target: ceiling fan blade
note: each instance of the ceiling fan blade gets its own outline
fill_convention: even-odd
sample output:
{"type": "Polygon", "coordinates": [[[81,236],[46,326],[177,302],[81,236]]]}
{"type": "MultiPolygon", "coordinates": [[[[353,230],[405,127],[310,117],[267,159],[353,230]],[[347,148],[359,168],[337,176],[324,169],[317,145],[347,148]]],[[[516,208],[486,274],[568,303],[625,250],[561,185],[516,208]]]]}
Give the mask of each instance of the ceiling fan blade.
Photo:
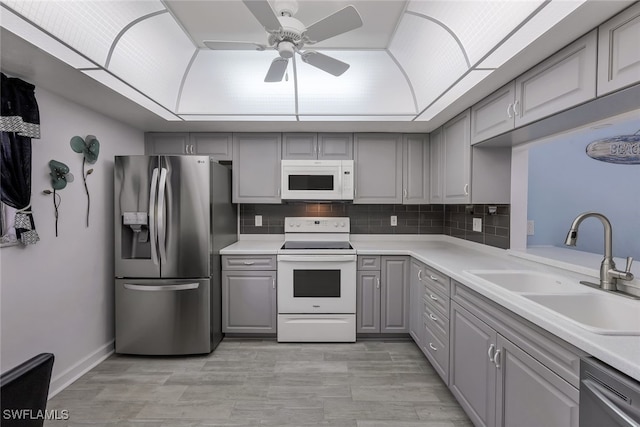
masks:
{"type": "Polygon", "coordinates": [[[226,41],[206,40],[202,43],[210,49],[215,50],[253,50],[262,51],[266,49],[266,46],[258,43],[251,42],[231,41],[226,41]]]}
{"type": "Polygon", "coordinates": [[[363,25],[362,19],[356,9],[352,6],[348,6],[340,10],[309,26],[304,34],[307,39],[309,44],[313,44],[360,27],[363,25]]]}
{"type": "Polygon", "coordinates": [[[266,30],[271,33],[281,29],[281,25],[276,14],[267,0],[243,0],[243,3],[266,30]]]}
{"type": "Polygon", "coordinates": [[[288,63],[288,59],[280,57],[278,57],[273,60],[264,80],[266,82],[281,82],[287,69],[288,63]]]}
{"type": "Polygon", "coordinates": [[[335,76],[339,76],[349,69],[350,65],[334,58],[315,51],[306,51],[301,54],[301,58],[304,62],[331,74],[335,76]]]}

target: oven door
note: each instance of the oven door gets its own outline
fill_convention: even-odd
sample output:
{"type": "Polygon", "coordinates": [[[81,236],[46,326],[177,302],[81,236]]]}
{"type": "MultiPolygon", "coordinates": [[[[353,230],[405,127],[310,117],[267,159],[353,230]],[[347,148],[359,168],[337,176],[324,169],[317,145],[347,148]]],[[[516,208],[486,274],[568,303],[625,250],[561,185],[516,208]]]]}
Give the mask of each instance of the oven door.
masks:
{"type": "Polygon", "coordinates": [[[292,161],[282,160],[282,199],[289,200],[338,200],[342,199],[342,171],[340,161],[292,161]]]}
{"type": "Polygon", "coordinates": [[[278,255],[278,313],[282,314],[325,313],[355,313],[356,303],[356,255],[338,255],[278,255]]]}

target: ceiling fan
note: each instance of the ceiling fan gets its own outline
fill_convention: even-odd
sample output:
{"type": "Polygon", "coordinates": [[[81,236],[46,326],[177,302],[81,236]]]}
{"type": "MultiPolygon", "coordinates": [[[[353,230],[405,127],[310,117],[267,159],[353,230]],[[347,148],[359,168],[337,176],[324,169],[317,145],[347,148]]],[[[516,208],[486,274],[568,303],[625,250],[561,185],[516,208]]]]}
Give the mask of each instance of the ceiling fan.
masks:
{"type": "Polygon", "coordinates": [[[356,9],[352,6],[347,6],[307,27],[294,17],[298,9],[297,0],[276,0],[274,4],[276,10],[273,9],[267,0],[243,0],[244,4],[266,30],[268,34],[267,44],[248,42],[207,40],[202,42],[211,50],[255,50],[262,51],[268,48],[274,48],[280,55],[273,60],[265,78],[265,82],[281,82],[287,69],[289,59],[297,52],[304,62],[335,76],[340,76],[349,68],[349,64],[313,50],[302,50],[305,45],[311,45],[362,26],[362,20],[356,9]]]}

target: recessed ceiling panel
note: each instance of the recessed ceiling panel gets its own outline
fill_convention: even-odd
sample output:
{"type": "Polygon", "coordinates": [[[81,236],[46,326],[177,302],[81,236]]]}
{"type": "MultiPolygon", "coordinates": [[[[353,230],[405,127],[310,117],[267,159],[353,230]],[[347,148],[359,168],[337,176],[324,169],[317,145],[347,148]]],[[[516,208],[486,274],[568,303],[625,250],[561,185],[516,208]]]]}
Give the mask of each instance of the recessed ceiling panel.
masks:
{"type": "Polygon", "coordinates": [[[381,116],[372,115],[368,116],[329,116],[299,116],[300,121],[329,122],[340,122],[344,121],[349,122],[404,122],[413,120],[415,115],[381,116]]]}
{"type": "Polygon", "coordinates": [[[6,5],[35,24],[53,35],[100,65],[104,65],[113,42],[122,29],[135,20],[145,15],[165,9],[161,2],[156,0],[142,1],[44,1],[2,0],[6,5]]]}
{"type": "Polygon", "coordinates": [[[362,115],[413,115],[417,114],[411,88],[402,72],[386,51],[340,51],[322,50],[322,53],[349,64],[350,68],[343,74],[337,77],[303,62],[297,56],[298,86],[298,113],[306,115],[330,115],[334,116],[347,115],[355,116],[362,115]]]}
{"type": "Polygon", "coordinates": [[[540,0],[515,1],[413,1],[409,3],[407,10],[424,16],[439,22],[452,31],[461,43],[465,50],[471,65],[475,64],[540,6],[544,2],[540,0]]]}
{"type": "Polygon", "coordinates": [[[113,73],[171,111],[175,108],[182,79],[195,50],[193,44],[168,12],[142,21],[133,26],[124,34],[115,47],[108,69],[113,73]]]}
{"type": "Polygon", "coordinates": [[[467,71],[467,63],[458,43],[446,29],[434,22],[406,13],[399,26],[395,36],[389,48],[390,53],[394,56],[409,77],[417,98],[419,111],[423,109],[430,104],[461,76],[467,71]]]}
{"type": "Polygon", "coordinates": [[[273,114],[290,115],[295,114],[295,100],[292,65],[290,60],[285,77],[281,82],[265,83],[264,79],[273,59],[279,55],[274,51],[222,51],[200,50],[189,71],[182,92],[178,109],[179,114],[247,115],[268,115],[273,114]]]}
{"type": "Polygon", "coordinates": [[[268,121],[266,122],[297,121],[296,116],[277,115],[208,115],[181,115],[180,117],[186,121],[222,121],[235,122],[239,121],[250,122],[261,122],[268,121]]]}

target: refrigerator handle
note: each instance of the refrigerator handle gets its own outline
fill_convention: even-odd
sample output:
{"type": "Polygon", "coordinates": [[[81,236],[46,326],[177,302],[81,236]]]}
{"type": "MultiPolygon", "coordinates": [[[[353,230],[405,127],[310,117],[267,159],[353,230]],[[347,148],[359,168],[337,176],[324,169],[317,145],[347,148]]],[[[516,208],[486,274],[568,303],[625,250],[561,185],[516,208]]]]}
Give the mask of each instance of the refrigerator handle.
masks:
{"type": "Polygon", "coordinates": [[[166,210],[165,206],[166,192],[167,168],[162,168],[160,174],[158,196],[158,244],[160,255],[160,259],[163,264],[167,262],[166,249],[166,210]]]}
{"type": "Polygon", "coordinates": [[[149,207],[149,228],[150,232],[151,252],[152,259],[154,264],[158,265],[159,263],[157,251],[156,220],[156,201],[158,178],[158,168],[154,168],[152,175],[150,190],[149,207]]]}

